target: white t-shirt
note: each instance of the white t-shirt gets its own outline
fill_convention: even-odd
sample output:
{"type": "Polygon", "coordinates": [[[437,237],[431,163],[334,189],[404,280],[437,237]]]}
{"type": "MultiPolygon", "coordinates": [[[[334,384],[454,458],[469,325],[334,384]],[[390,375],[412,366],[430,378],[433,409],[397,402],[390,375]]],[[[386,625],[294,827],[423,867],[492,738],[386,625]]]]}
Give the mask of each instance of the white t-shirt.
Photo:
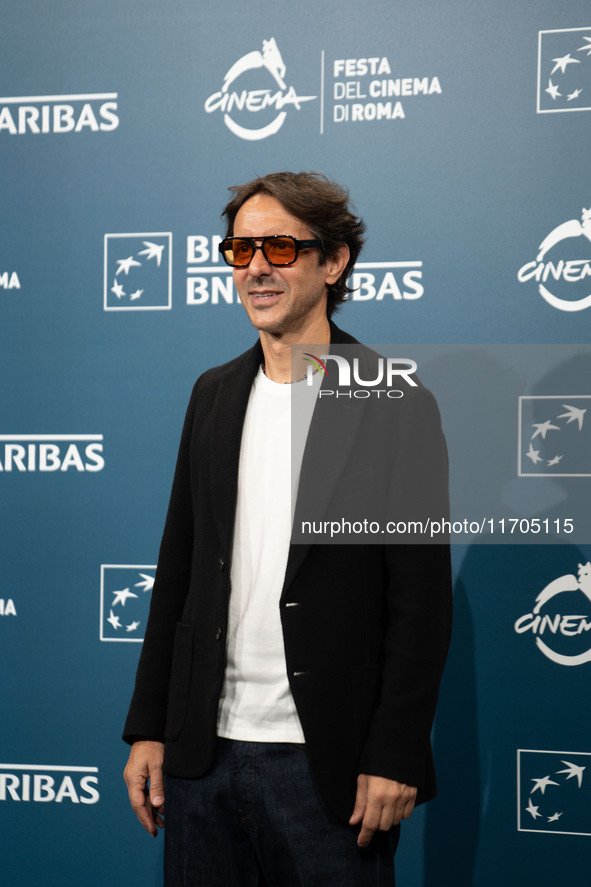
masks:
{"type": "Polygon", "coordinates": [[[303,742],[304,738],[287,677],[279,603],[289,551],[293,512],[304,445],[321,377],[315,375],[313,390],[304,382],[281,384],[269,380],[261,369],[255,378],[246,413],[241,443],[231,576],[226,670],[218,717],[218,736],[251,741],[303,742]],[[294,465],[292,470],[291,407],[294,397],[303,398],[298,403],[298,432],[294,441],[294,465]]]}

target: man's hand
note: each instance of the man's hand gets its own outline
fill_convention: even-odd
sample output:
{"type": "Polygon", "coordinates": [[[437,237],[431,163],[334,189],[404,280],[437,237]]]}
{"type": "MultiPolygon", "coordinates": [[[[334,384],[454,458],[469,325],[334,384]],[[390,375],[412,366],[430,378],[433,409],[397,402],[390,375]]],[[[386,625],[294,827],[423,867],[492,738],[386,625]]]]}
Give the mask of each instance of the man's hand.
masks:
{"type": "Polygon", "coordinates": [[[356,799],[353,813],[349,821],[350,825],[362,824],[357,843],[359,847],[366,847],[370,842],[376,830],[387,831],[394,825],[398,825],[402,819],[408,819],[413,811],[417,792],[416,788],[390,779],[364,774],[358,775],[356,799]]]}
{"type": "Polygon", "coordinates": [[[132,746],[128,761],[124,773],[124,778],[128,788],[130,803],[140,822],[153,838],[158,835],[158,829],[164,827],[164,820],[162,814],[164,802],[164,786],[162,770],[162,765],[164,753],[164,744],[156,741],[137,741],[132,746]]]}

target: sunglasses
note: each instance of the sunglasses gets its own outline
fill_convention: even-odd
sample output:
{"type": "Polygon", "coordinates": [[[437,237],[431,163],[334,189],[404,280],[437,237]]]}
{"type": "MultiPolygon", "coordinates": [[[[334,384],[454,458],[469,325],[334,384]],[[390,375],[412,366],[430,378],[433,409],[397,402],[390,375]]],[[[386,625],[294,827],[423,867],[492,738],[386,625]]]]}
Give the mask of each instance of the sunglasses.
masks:
{"type": "Polygon", "coordinates": [[[296,262],[300,249],[321,248],[323,243],[318,239],[300,240],[288,235],[276,235],[256,238],[246,238],[228,237],[220,243],[219,250],[225,262],[232,267],[247,267],[253,258],[256,250],[261,249],[263,255],[269,264],[275,266],[287,266],[296,262]]]}

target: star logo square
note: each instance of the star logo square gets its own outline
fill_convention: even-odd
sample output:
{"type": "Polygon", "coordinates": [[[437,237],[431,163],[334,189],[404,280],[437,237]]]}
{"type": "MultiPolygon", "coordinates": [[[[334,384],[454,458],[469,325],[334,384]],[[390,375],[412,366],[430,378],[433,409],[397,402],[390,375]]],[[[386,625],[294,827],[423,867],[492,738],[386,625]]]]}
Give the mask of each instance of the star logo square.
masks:
{"type": "Polygon", "coordinates": [[[549,113],[591,110],[591,27],[540,31],[538,38],[537,113],[549,113]]]}
{"type": "Polygon", "coordinates": [[[518,476],[591,477],[591,395],[523,396],[519,398],[518,476]]]}
{"type": "Polygon", "coordinates": [[[591,753],[519,749],[517,753],[517,809],[518,831],[579,835],[591,836],[591,753]]]}
{"type": "Polygon", "coordinates": [[[104,240],[104,311],[170,310],[172,297],[172,233],[106,234],[104,240]]]}
{"type": "Polygon", "coordinates": [[[100,592],[100,640],[116,642],[142,642],[148,617],[152,588],[154,583],[155,565],[101,565],[100,592]]]}

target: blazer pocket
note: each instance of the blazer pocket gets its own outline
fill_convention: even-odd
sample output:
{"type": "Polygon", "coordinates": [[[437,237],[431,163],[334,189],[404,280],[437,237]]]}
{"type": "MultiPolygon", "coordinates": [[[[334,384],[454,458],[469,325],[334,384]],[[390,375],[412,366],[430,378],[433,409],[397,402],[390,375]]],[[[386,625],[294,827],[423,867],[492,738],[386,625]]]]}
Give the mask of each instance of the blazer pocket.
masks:
{"type": "Polygon", "coordinates": [[[181,732],[185,720],[190,693],[193,652],[193,641],[194,631],[193,626],[179,623],[176,625],[168,698],[168,706],[165,733],[166,740],[175,740],[181,732]]]}

